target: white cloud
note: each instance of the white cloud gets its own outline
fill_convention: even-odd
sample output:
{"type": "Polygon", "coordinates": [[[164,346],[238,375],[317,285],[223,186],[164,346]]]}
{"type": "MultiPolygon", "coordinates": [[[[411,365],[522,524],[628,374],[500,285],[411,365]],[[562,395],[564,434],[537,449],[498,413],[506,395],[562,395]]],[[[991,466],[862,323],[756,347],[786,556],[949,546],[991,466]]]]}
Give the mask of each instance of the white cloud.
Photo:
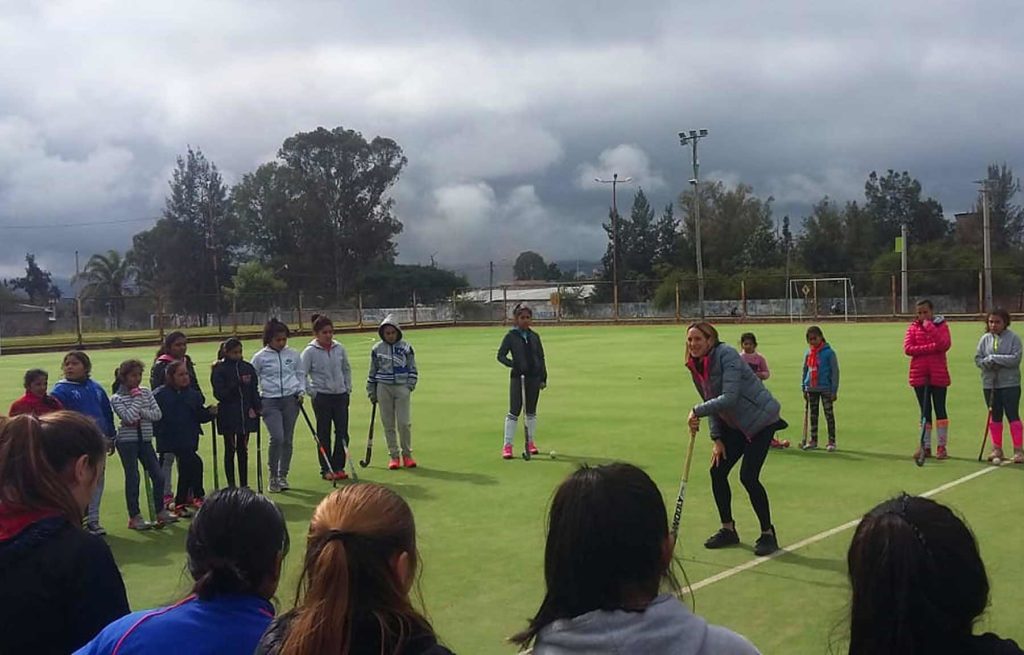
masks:
{"type": "Polygon", "coordinates": [[[430,155],[429,164],[435,179],[490,179],[499,177],[539,174],[562,157],[563,151],[559,141],[545,129],[518,121],[492,120],[465,128],[444,136],[429,148],[430,155]]]}
{"type": "Polygon", "coordinates": [[[622,144],[601,152],[596,162],[585,163],[580,166],[576,181],[579,187],[585,189],[595,189],[603,187],[601,183],[595,182],[595,178],[612,179],[613,174],[618,174],[620,180],[632,177],[632,184],[643,188],[647,191],[656,191],[665,187],[666,183],[660,172],[653,169],[650,158],[644,150],[635,144],[622,144]]]}

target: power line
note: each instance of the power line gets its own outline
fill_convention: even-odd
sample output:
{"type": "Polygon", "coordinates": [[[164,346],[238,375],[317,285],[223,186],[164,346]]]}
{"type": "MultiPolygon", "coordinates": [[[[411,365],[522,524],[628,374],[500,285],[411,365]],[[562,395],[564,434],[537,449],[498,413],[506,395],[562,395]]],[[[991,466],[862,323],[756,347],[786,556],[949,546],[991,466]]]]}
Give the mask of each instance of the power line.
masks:
{"type": "Polygon", "coordinates": [[[41,223],[22,225],[10,225],[0,224],[0,230],[5,229],[29,229],[52,228],[71,228],[133,223],[154,221],[155,219],[151,217],[143,218],[97,221],[74,223],[41,223]]]}

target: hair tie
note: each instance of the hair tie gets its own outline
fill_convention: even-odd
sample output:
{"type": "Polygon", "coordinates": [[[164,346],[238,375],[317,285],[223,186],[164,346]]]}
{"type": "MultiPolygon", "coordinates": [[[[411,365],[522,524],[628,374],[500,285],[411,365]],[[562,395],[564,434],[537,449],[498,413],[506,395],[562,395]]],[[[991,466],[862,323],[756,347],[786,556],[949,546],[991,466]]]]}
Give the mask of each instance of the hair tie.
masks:
{"type": "Polygon", "coordinates": [[[357,536],[355,533],[336,529],[332,529],[327,532],[324,539],[324,543],[336,540],[345,541],[348,537],[357,536]]]}

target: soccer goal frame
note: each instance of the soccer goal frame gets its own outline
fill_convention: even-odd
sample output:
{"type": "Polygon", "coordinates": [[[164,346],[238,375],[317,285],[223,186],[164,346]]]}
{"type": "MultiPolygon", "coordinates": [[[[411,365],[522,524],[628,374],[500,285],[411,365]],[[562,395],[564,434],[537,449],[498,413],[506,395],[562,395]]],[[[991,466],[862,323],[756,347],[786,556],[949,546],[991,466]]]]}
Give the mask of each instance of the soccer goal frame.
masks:
{"type": "Polygon", "coordinates": [[[787,286],[787,306],[791,322],[808,318],[820,318],[822,314],[819,308],[819,303],[823,298],[819,293],[819,284],[828,283],[841,283],[843,290],[841,312],[831,312],[831,304],[839,300],[839,296],[825,296],[824,299],[831,301],[825,316],[837,316],[842,315],[844,321],[848,322],[851,316],[856,317],[857,313],[855,290],[852,280],[848,277],[829,277],[825,278],[789,278],[787,286]],[[810,312],[804,312],[809,304],[810,312]]]}

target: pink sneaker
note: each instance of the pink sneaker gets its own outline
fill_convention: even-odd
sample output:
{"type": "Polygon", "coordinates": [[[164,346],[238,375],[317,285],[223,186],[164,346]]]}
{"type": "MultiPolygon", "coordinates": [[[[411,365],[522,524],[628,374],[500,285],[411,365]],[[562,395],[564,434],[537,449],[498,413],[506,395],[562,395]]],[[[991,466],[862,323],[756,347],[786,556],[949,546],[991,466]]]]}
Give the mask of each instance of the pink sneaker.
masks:
{"type": "Polygon", "coordinates": [[[507,444],[503,446],[502,453],[502,458],[508,460],[513,459],[513,450],[511,444],[507,444]]]}
{"type": "Polygon", "coordinates": [[[539,450],[534,442],[530,441],[528,445],[528,450],[531,455],[535,455],[539,454],[539,450]]]}
{"type": "Polygon", "coordinates": [[[401,466],[400,460],[397,458],[391,458],[388,465],[388,470],[398,470],[401,466]]]}
{"type": "Polygon", "coordinates": [[[409,456],[403,456],[402,461],[404,468],[416,468],[417,464],[410,454],[409,456]]]}
{"type": "Polygon", "coordinates": [[[941,446],[941,445],[937,447],[935,458],[939,460],[944,460],[949,458],[946,446],[941,446]]]}

